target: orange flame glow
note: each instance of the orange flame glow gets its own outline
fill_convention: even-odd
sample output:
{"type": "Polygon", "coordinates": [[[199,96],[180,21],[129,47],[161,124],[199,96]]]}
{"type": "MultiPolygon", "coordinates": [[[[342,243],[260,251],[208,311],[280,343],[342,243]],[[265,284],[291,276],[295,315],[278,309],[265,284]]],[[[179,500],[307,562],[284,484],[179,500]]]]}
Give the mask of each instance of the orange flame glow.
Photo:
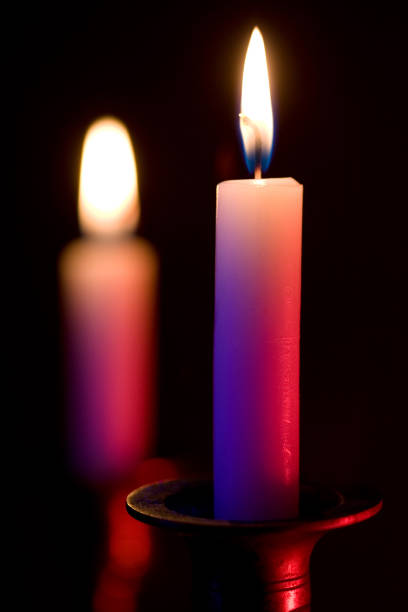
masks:
{"type": "Polygon", "coordinates": [[[254,159],[258,153],[262,169],[266,170],[269,164],[272,149],[273,137],[273,118],[269,80],[265,49],[263,38],[259,29],[255,26],[248,47],[244,66],[242,86],[240,126],[248,168],[253,171],[254,159]]]}
{"type": "Polygon", "coordinates": [[[93,123],[88,130],[85,137],[82,153],[79,194],[79,217],[81,228],[84,232],[101,236],[122,234],[132,231],[137,224],[139,216],[139,206],[136,165],[131,141],[127,130],[123,123],[112,117],[104,117],[93,123]]]}

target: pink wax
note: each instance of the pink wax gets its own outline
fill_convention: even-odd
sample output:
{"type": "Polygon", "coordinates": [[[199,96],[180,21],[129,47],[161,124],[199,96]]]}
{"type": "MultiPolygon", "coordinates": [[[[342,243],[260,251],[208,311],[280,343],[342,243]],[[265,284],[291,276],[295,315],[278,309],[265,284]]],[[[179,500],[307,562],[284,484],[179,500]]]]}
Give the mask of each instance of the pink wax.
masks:
{"type": "Polygon", "coordinates": [[[223,519],[253,521],[269,520],[295,517],[298,513],[299,481],[299,360],[302,211],[302,186],[292,178],[279,179],[241,180],[227,181],[218,185],[217,194],[214,359],[214,479],[215,517],[223,519]]]}
{"type": "Polygon", "coordinates": [[[123,123],[112,117],[103,117],[93,123],[87,131],[83,144],[78,203],[80,224],[85,236],[69,245],[62,254],[60,262],[60,278],[66,330],[68,375],[67,380],[67,415],[69,456],[79,475],[93,482],[115,482],[132,474],[139,461],[151,452],[154,413],[155,331],[155,308],[157,277],[157,258],[151,246],[143,240],[132,235],[139,217],[139,206],[136,164],[130,137],[123,123]]]}
{"type": "Polygon", "coordinates": [[[61,288],[66,330],[68,378],[67,424],[69,433],[69,457],[79,475],[95,482],[121,479],[132,473],[140,460],[148,456],[152,449],[154,421],[155,313],[157,275],[157,257],[149,244],[138,238],[122,238],[118,240],[81,239],[69,245],[62,255],[60,263],[61,288]]]}

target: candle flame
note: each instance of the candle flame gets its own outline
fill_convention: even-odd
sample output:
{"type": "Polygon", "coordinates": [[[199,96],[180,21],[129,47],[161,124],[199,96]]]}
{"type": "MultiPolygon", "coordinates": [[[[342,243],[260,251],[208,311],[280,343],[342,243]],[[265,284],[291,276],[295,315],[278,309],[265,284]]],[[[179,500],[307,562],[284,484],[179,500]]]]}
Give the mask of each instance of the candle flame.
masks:
{"type": "Polygon", "coordinates": [[[261,170],[266,171],[269,165],[272,151],[273,135],[273,119],[268,70],[264,43],[262,35],[259,29],[255,27],[251,36],[246,55],[243,74],[240,121],[240,127],[247,167],[249,171],[259,175],[261,170]]]}
{"type": "Polygon", "coordinates": [[[123,123],[112,117],[103,117],[92,124],[87,131],[83,145],[80,176],[79,199],[79,217],[81,229],[87,233],[102,236],[113,236],[130,232],[136,227],[139,216],[139,205],[136,164],[131,141],[127,130],[123,123]]]}

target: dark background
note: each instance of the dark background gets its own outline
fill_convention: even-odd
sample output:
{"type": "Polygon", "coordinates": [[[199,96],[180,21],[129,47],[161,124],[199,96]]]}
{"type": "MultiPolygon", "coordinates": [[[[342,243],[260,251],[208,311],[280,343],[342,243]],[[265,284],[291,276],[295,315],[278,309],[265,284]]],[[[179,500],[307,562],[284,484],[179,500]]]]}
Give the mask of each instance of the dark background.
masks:
{"type": "Polygon", "coordinates": [[[181,458],[204,469],[211,469],[211,391],[215,185],[221,180],[248,176],[240,149],[237,118],[244,55],[253,26],[257,24],[264,34],[272,72],[276,143],[268,176],[293,176],[304,185],[303,272],[302,280],[301,463],[304,479],[332,483],[364,483],[376,485],[385,495],[383,515],[355,529],[328,537],[316,552],[312,567],[316,610],[389,610],[401,607],[403,552],[399,543],[404,515],[400,489],[406,478],[403,472],[406,400],[402,293],[406,282],[404,244],[405,218],[401,88],[403,77],[402,15],[398,4],[391,2],[377,9],[370,3],[284,2],[169,4],[118,2],[37,4],[14,10],[3,26],[10,32],[11,93],[15,112],[17,229],[12,260],[22,297],[11,301],[18,318],[15,401],[21,419],[15,463],[18,487],[24,494],[22,529],[25,546],[23,588],[39,609],[87,610],[99,534],[91,495],[70,476],[65,453],[57,267],[58,254],[77,234],[76,201],[82,140],[88,124],[103,114],[113,114],[126,123],[135,146],[142,206],[140,233],[154,244],[161,258],[160,317],[159,438],[158,455],[181,458]]]}

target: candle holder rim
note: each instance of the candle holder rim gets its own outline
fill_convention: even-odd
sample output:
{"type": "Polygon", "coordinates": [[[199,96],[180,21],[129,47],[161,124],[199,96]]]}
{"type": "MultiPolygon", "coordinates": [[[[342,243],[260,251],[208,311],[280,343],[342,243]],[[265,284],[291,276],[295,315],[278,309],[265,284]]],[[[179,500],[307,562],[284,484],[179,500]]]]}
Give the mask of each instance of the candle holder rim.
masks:
{"type": "Polygon", "coordinates": [[[151,525],[170,528],[183,532],[211,530],[253,534],[265,532],[295,532],[300,530],[304,533],[323,532],[359,523],[372,517],[380,511],[383,504],[381,496],[378,491],[371,487],[346,487],[339,491],[333,488],[320,485],[303,485],[301,489],[301,497],[307,488],[317,492],[330,490],[337,498],[337,503],[320,514],[318,510],[315,517],[306,513],[292,519],[265,521],[242,521],[218,519],[197,515],[196,510],[192,513],[178,511],[171,502],[179,495],[191,491],[202,494],[212,488],[212,482],[201,480],[165,480],[138,487],[127,496],[126,507],[129,514],[136,519],[151,525]]]}

